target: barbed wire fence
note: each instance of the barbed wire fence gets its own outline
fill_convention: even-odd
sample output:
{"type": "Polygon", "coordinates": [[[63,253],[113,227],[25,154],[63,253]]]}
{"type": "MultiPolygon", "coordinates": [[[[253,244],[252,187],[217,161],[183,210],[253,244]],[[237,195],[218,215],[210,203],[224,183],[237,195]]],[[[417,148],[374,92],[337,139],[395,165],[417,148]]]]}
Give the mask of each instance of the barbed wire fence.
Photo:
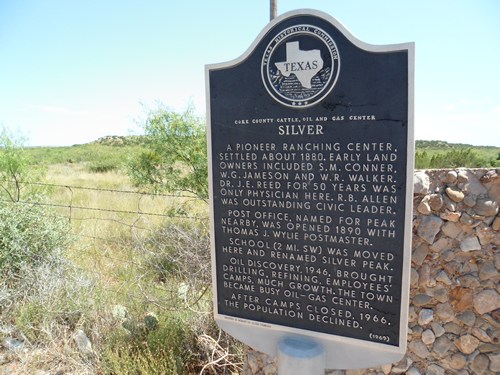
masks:
{"type": "MultiPolygon", "coordinates": [[[[100,252],[92,251],[92,256],[102,257],[125,263],[134,263],[133,259],[118,258],[102,245],[122,245],[124,241],[136,238],[141,234],[153,233],[158,230],[160,225],[170,220],[197,222],[206,220],[206,216],[191,216],[182,207],[187,204],[202,200],[192,195],[156,193],[121,189],[82,186],[51,183],[2,180],[1,182],[14,185],[19,189],[15,203],[29,206],[36,205],[51,208],[53,215],[67,219],[71,225],[73,232],[81,242],[86,239],[88,247],[79,247],[78,251],[88,250],[92,247],[100,247],[106,249],[100,252]],[[37,195],[33,198],[22,197],[23,186],[39,187],[45,194],[37,195]]],[[[0,196],[0,203],[12,203],[11,194],[8,198],[0,196]]]]}
{"type": "MultiPolygon", "coordinates": [[[[143,215],[167,217],[172,217],[174,216],[162,213],[146,212],[141,209],[139,204],[137,210],[127,210],[109,209],[97,207],[80,206],[73,204],[74,192],[76,190],[113,193],[117,194],[134,195],[141,198],[144,197],[173,198],[178,199],[184,198],[200,200],[192,195],[182,194],[147,193],[149,192],[115,189],[79,186],[50,183],[9,181],[3,180],[2,182],[12,183],[12,184],[37,186],[49,188],[67,189],[70,193],[69,203],[65,204],[50,203],[39,201],[35,202],[31,201],[24,201],[20,199],[16,202],[23,204],[37,204],[54,207],[63,208],[67,208],[71,211],[73,209],[77,209],[93,211],[98,211],[120,213],[139,214],[143,215]]],[[[200,219],[197,217],[190,217],[178,215],[179,218],[196,219],[200,219]]],[[[12,200],[1,199],[5,202],[11,202],[12,200]]],[[[71,220],[71,214],[67,217],[71,220]]]]}

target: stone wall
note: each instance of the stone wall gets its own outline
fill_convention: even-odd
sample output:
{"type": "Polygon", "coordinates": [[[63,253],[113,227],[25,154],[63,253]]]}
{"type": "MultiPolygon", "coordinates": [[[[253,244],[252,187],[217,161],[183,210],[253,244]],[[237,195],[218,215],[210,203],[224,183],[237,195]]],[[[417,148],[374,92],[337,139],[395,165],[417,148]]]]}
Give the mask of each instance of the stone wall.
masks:
{"type": "MultiPolygon", "coordinates": [[[[450,374],[500,374],[500,251],[500,170],[474,169],[453,170],[438,170],[416,171],[414,175],[414,215],[408,346],[407,355],[398,363],[367,370],[328,370],[328,374],[348,375],[367,374],[427,374],[431,375],[450,374]]],[[[245,375],[274,374],[277,368],[271,358],[249,351],[245,375]]]]}

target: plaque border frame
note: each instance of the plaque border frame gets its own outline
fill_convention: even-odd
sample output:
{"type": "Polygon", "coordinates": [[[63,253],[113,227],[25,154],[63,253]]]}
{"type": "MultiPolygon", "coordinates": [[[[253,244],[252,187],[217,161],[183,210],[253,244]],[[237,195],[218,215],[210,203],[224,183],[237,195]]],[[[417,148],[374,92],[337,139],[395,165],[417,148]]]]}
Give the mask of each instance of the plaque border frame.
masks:
{"type": "Polygon", "coordinates": [[[293,335],[306,336],[323,345],[326,355],[326,368],[347,369],[372,367],[398,361],[406,354],[407,345],[409,298],[413,209],[414,139],[414,97],[415,75],[415,42],[383,45],[375,45],[364,42],[355,37],[344,25],[332,16],[324,12],[310,9],[297,9],[280,15],[266,25],[242,55],[230,61],[205,65],[206,100],[207,144],[209,177],[210,229],[210,236],[212,267],[212,281],[214,317],[219,327],[229,334],[253,348],[272,356],[276,356],[279,342],[284,336],[293,335]],[[217,291],[215,233],[213,198],[214,189],[213,184],[211,128],[210,87],[210,72],[235,66],[247,59],[268,32],[280,22],[298,16],[312,16],[324,19],[338,29],[351,43],[367,52],[389,52],[406,51],[408,55],[408,98],[407,163],[405,209],[405,227],[402,268],[401,309],[400,308],[399,346],[393,346],[381,343],[273,324],[219,314],[217,303],[217,291]]]}

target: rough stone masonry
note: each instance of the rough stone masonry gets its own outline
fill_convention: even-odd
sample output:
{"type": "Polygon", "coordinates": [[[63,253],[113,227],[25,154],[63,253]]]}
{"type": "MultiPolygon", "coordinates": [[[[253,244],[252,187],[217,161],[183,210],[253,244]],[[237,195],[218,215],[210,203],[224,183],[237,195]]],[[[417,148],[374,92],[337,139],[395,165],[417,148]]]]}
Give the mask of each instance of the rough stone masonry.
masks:
{"type": "MultiPolygon", "coordinates": [[[[347,370],[327,370],[327,374],[345,375],[380,374],[440,375],[449,374],[500,374],[500,213],[500,169],[457,169],[453,170],[420,170],[414,172],[414,201],[411,281],[409,317],[408,351],[400,362],[373,369],[347,370]]],[[[245,375],[276,374],[276,365],[274,359],[250,350],[247,356],[245,375]]]]}

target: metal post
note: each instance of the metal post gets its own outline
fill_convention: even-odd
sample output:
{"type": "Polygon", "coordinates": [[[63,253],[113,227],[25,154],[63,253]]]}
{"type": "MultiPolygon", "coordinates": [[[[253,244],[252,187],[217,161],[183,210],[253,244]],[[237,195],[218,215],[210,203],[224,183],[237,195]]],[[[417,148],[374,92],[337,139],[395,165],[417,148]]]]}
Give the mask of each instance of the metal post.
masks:
{"type": "Polygon", "coordinates": [[[277,0],[270,0],[270,21],[271,21],[276,17],[277,13],[277,0]]]}
{"type": "Polygon", "coordinates": [[[324,375],[325,369],[325,353],[322,345],[310,339],[300,336],[286,336],[281,339],[278,345],[278,375],[324,375]]]}

